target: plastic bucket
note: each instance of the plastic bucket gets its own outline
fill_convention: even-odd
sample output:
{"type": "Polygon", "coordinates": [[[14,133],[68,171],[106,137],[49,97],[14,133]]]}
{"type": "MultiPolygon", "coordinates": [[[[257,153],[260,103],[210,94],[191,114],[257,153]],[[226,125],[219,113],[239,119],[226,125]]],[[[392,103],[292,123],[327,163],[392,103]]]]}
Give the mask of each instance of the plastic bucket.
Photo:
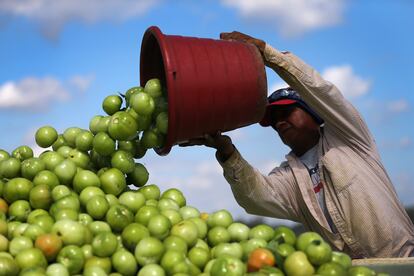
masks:
{"type": "Polygon", "coordinates": [[[252,45],[240,42],[162,34],[158,27],[152,26],[147,29],[142,40],[140,56],[140,82],[142,87],[150,78],[159,78],[168,91],[168,132],[164,147],[155,150],[160,155],[165,155],[169,153],[172,146],[188,140],[208,134],[228,131],[259,122],[262,118],[265,110],[267,93],[267,84],[265,68],[262,58],[258,50],[252,45]]]}

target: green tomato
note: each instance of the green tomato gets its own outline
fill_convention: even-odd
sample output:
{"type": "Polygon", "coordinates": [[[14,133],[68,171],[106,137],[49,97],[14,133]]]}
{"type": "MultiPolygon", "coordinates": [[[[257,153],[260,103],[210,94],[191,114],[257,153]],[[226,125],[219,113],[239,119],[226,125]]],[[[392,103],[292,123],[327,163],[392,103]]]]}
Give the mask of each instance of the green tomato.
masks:
{"type": "Polygon", "coordinates": [[[126,207],[122,205],[118,204],[118,205],[111,206],[107,213],[106,214],[106,220],[113,230],[113,231],[120,232],[133,221],[134,217],[131,211],[126,207]]]}
{"type": "Polygon", "coordinates": [[[164,255],[163,255],[161,260],[160,263],[164,270],[170,275],[174,273],[174,268],[177,264],[185,261],[186,256],[184,252],[171,249],[166,251],[165,251],[164,255]]]}
{"type": "Polygon", "coordinates": [[[269,241],[273,238],[274,234],[274,232],[273,228],[268,225],[264,224],[259,224],[250,229],[249,236],[249,238],[254,238],[265,239],[263,240],[269,241]]]}
{"type": "Polygon", "coordinates": [[[69,146],[73,148],[75,147],[75,141],[77,136],[83,131],[81,128],[77,127],[68,127],[63,133],[63,137],[69,146]]]}
{"type": "Polygon", "coordinates": [[[160,213],[159,209],[155,206],[145,205],[140,208],[135,215],[135,222],[143,224],[145,226],[149,225],[148,224],[149,219],[153,216],[160,213]]]}
{"type": "Polygon", "coordinates": [[[145,148],[147,149],[160,147],[162,144],[162,142],[158,133],[153,129],[148,129],[144,131],[140,141],[140,145],[145,148]]]}
{"type": "Polygon", "coordinates": [[[166,112],[162,112],[158,114],[156,118],[156,126],[159,131],[163,134],[167,134],[168,132],[168,113],[166,112]]]}
{"type": "Polygon", "coordinates": [[[200,247],[192,247],[188,253],[188,256],[189,260],[201,270],[203,270],[206,265],[210,260],[211,258],[210,251],[200,247]]]}
{"type": "Polygon", "coordinates": [[[137,262],[134,255],[130,252],[126,250],[120,250],[116,252],[115,252],[111,258],[112,262],[112,265],[115,270],[121,274],[127,276],[137,275],[137,262]]]}
{"type": "Polygon", "coordinates": [[[86,207],[87,202],[93,197],[98,195],[103,196],[105,196],[105,193],[99,187],[93,186],[88,186],[83,189],[82,190],[79,197],[82,206],[86,207]]]}
{"type": "Polygon", "coordinates": [[[113,255],[117,249],[118,243],[117,237],[112,233],[110,232],[101,232],[94,237],[92,241],[92,247],[93,253],[95,256],[102,257],[109,257],[113,255]]]}
{"type": "Polygon", "coordinates": [[[160,80],[156,78],[152,78],[147,81],[144,87],[144,92],[151,96],[153,99],[160,97],[162,94],[162,86],[160,80]]]}
{"type": "Polygon", "coordinates": [[[109,224],[107,222],[103,221],[94,221],[87,225],[90,232],[91,232],[93,236],[95,236],[99,233],[104,232],[111,232],[111,228],[109,224]]]}
{"type": "Polygon", "coordinates": [[[44,170],[37,173],[33,180],[33,184],[36,186],[40,185],[44,185],[48,186],[50,190],[59,185],[59,180],[55,173],[51,172],[53,171],[46,170],[44,170]]]}
{"type": "Polygon", "coordinates": [[[160,265],[154,263],[152,264],[148,264],[143,266],[139,271],[137,275],[138,276],[145,276],[149,275],[154,276],[165,276],[166,274],[164,270],[160,265]]]}
{"type": "Polygon", "coordinates": [[[11,179],[20,176],[21,165],[21,161],[18,158],[12,157],[9,158],[0,162],[0,175],[2,178],[11,179]]]}
{"type": "Polygon", "coordinates": [[[140,188],[138,191],[144,195],[147,200],[152,199],[158,200],[161,194],[160,189],[157,185],[153,184],[149,184],[140,188]]]}
{"type": "MultiPolygon", "coordinates": [[[[92,117],[89,122],[89,130],[90,130],[92,134],[98,134],[96,133],[100,132],[99,125],[102,118],[104,118],[104,116],[100,115],[96,115],[92,117]]],[[[106,130],[102,131],[105,132],[106,130]]]]}
{"type": "Polygon", "coordinates": [[[30,192],[33,186],[33,184],[30,180],[23,178],[14,178],[10,180],[4,185],[3,192],[3,196],[5,200],[9,203],[11,203],[17,200],[29,200],[30,192]]]}
{"type": "Polygon", "coordinates": [[[18,147],[12,151],[12,157],[19,159],[21,161],[31,158],[34,156],[33,150],[28,146],[24,145],[18,147]]]}
{"type": "Polygon", "coordinates": [[[148,116],[152,114],[155,108],[155,104],[154,100],[151,96],[146,93],[136,93],[131,96],[130,101],[130,105],[138,115],[148,116]]]}
{"type": "Polygon", "coordinates": [[[376,272],[374,270],[364,266],[354,266],[348,269],[348,275],[351,276],[375,276],[376,274],[376,272]]]}
{"type": "Polygon", "coordinates": [[[310,232],[305,232],[299,235],[296,241],[296,248],[301,251],[305,251],[307,246],[312,242],[312,241],[317,240],[323,241],[323,239],[318,233],[309,231],[310,232]]]}
{"type": "Polygon", "coordinates": [[[64,276],[69,276],[69,273],[67,269],[63,264],[57,263],[53,263],[49,265],[46,270],[46,276],[57,276],[55,275],[64,276]]]}
{"type": "Polygon", "coordinates": [[[108,130],[109,134],[113,139],[118,140],[129,140],[133,139],[136,135],[138,130],[138,126],[136,121],[130,114],[125,111],[119,111],[112,115],[108,126],[108,130]]]}
{"type": "Polygon", "coordinates": [[[148,264],[155,263],[159,263],[164,253],[165,248],[162,242],[156,238],[152,237],[145,237],[138,243],[135,249],[135,256],[139,265],[143,266],[148,264]]]}
{"type": "Polygon", "coordinates": [[[136,245],[144,238],[149,237],[150,233],[148,229],[143,225],[138,223],[131,223],[124,228],[121,234],[123,244],[127,249],[131,251],[135,250],[136,245]]]}
{"type": "Polygon", "coordinates": [[[209,245],[213,247],[221,243],[226,243],[230,241],[230,235],[225,227],[221,226],[217,226],[210,228],[207,234],[207,240],[209,245]]]}
{"type": "Polygon", "coordinates": [[[318,240],[314,240],[306,247],[305,252],[310,262],[314,265],[318,266],[331,260],[332,252],[332,250],[329,244],[325,242],[318,240]]]}
{"type": "Polygon", "coordinates": [[[56,130],[53,127],[49,126],[43,126],[36,131],[35,136],[35,140],[38,145],[43,148],[47,148],[51,146],[57,139],[58,138],[58,134],[56,130]]]}
{"type": "Polygon", "coordinates": [[[122,193],[119,197],[119,203],[127,207],[135,214],[145,203],[145,197],[142,193],[135,191],[127,191],[122,193]]]}
{"type": "Polygon", "coordinates": [[[63,247],[61,251],[58,254],[57,258],[57,262],[65,266],[68,271],[71,275],[79,273],[82,269],[84,265],[85,261],[84,255],[82,250],[80,247],[73,245],[70,245],[63,247]]]}
{"type": "Polygon", "coordinates": [[[202,219],[198,217],[192,217],[187,219],[192,222],[196,225],[198,232],[198,238],[200,239],[204,239],[207,235],[208,231],[208,227],[206,222],[202,219]]]}
{"type": "Polygon", "coordinates": [[[230,257],[223,257],[216,259],[216,260],[212,265],[210,272],[211,275],[220,276],[241,276],[246,274],[246,265],[240,260],[236,258],[230,257]]]}
{"type": "Polygon", "coordinates": [[[224,209],[222,209],[215,212],[208,216],[207,221],[208,226],[211,228],[217,226],[221,226],[227,228],[232,222],[233,224],[233,218],[230,212],[224,209]]]}
{"type": "Polygon", "coordinates": [[[99,155],[104,156],[110,156],[114,151],[115,153],[115,141],[105,132],[99,132],[94,136],[93,143],[93,150],[97,152],[99,155]]]}
{"type": "Polygon", "coordinates": [[[2,149],[0,149],[0,162],[9,158],[10,158],[10,154],[6,151],[2,149]]]}
{"type": "Polygon", "coordinates": [[[28,201],[24,200],[15,200],[9,207],[8,213],[9,217],[11,217],[15,219],[13,220],[24,222],[26,221],[28,216],[31,211],[31,207],[28,201]]]}
{"type": "Polygon", "coordinates": [[[147,168],[146,170],[145,166],[140,163],[135,163],[132,172],[128,173],[127,175],[127,179],[126,179],[128,184],[131,184],[137,187],[141,187],[145,185],[147,182],[149,178],[149,174],[147,168]]]}
{"type": "Polygon", "coordinates": [[[80,170],[75,174],[72,185],[76,193],[80,194],[86,187],[92,187],[90,186],[100,187],[101,183],[99,177],[93,171],[87,170],[80,170]]]}
{"type": "Polygon", "coordinates": [[[168,218],[172,226],[183,220],[182,216],[180,214],[177,210],[171,209],[165,209],[160,212],[161,214],[168,218]]]}
{"type": "Polygon", "coordinates": [[[178,236],[171,235],[169,236],[163,240],[163,244],[164,244],[166,250],[173,250],[182,252],[185,254],[187,254],[188,248],[187,242],[182,238],[178,236]]]}
{"type": "Polygon", "coordinates": [[[102,107],[105,112],[109,115],[112,115],[120,110],[122,103],[122,98],[118,95],[110,95],[106,97],[105,98],[102,103],[102,107]]]}
{"type": "Polygon", "coordinates": [[[4,257],[5,256],[0,256],[0,266],[1,270],[0,275],[3,276],[17,276],[19,273],[20,269],[16,261],[12,258],[4,257]]]}
{"type": "Polygon", "coordinates": [[[212,248],[211,252],[213,258],[218,258],[226,256],[230,256],[238,259],[242,259],[243,255],[243,250],[242,246],[238,243],[220,243],[212,248]]]}
{"type": "Polygon", "coordinates": [[[45,151],[39,155],[39,158],[44,162],[46,170],[53,171],[56,166],[62,161],[64,160],[64,157],[57,152],[55,151],[45,151]]]}
{"type": "Polygon", "coordinates": [[[249,237],[250,228],[246,225],[242,223],[238,222],[233,222],[233,223],[229,225],[227,229],[229,234],[230,234],[230,241],[239,242],[244,241],[242,240],[247,240],[249,237]]]}
{"type": "Polygon", "coordinates": [[[36,267],[46,268],[47,266],[47,261],[41,250],[37,248],[29,248],[21,251],[16,255],[15,259],[17,263],[22,270],[24,269],[36,267]]]}
{"type": "Polygon", "coordinates": [[[300,251],[296,251],[288,256],[285,261],[284,263],[284,267],[285,271],[288,276],[309,276],[314,274],[315,270],[314,268],[307,258],[306,254],[304,252],[300,251]]]}
{"type": "Polygon", "coordinates": [[[93,133],[90,131],[84,131],[78,135],[75,140],[75,146],[79,151],[86,152],[92,149],[93,145],[93,141],[94,137],[93,133]]]}
{"type": "Polygon", "coordinates": [[[49,209],[49,208],[53,201],[51,191],[48,185],[44,184],[39,184],[41,185],[34,186],[31,190],[29,194],[29,201],[31,206],[36,209],[49,209]]]}
{"type": "Polygon", "coordinates": [[[144,92],[144,88],[140,86],[135,86],[137,87],[132,87],[126,91],[125,95],[125,99],[128,107],[130,104],[130,99],[132,95],[137,93],[144,92]]]}
{"type": "Polygon", "coordinates": [[[111,160],[111,164],[113,168],[116,168],[123,172],[123,173],[128,174],[134,172],[136,165],[135,167],[135,162],[131,153],[122,150],[118,150],[112,155],[111,160]]]}
{"type": "Polygon", "coordinates": [[[169,188],[162,193],[160,199],[162,199],[166,198],[174,200],[178,205],[180,207],[182,207],[186,205],[186,199],[182,192],[179,190],[175,188],[169,188]]]}
{"type": "Polygon", "coordinates": [[[345,253],[337,251],[333,251],[332,254],[331,261],[339,264],[346,270],[350,268],[352,265],[352,260],[350,256],[345,253]]]}
{"type": "Polygon", "coordinates": [[[9,243],[9,253],[14,257],[22,251],[26,249],[34,248],[33,247],[33,242],[30,238],[23,236],[19,236],[12,238],[9,243]]]}
{"type": "Polygon", "coordinates": [[[154,216],[149,219],[147,227],[151,235],[152,236],[161,240],[163,240],[169,234],[171,226],[171,223],[169,219],[163,215],[159,214],[154,216]]]}
{"type": "Polygon", "coordinates": [[[55,151],[57,151],[60,147],[64,146],[68,146],[68,144],[65,139],[64,140],[63,134],[59,134],[56,140],[52,145],[52,149],[55,151]]]}
{"type": "Polygon", "coordinates": [[[324,263],[318,267],[316,273],[320,275],[329,276],[344,276],[348,275],[346,270],[342,266],[337,263],[330,261],[325,263],[324,263]]]}
{"type": "Polygon", "coordinates": [[[36,174],[45,169],[45,165],[43,161],[40,158],[36,157],[32,157],[25,160],[21,162],[21,175],[25,178],[32,180],[36,175],[36,174]]]}
{"type": "Polygon", "coordinates": [[[184,220],[180,222],[171,227],[171,235],[174,235],[180,237],[185,240],[188,246],[191,247],[197,242],[198,236],[198,231],[197,227],[195,223],[189,220],[184,220]]]}
{"type": "Polygon", "coordinates": [[[102,190],[106,193],[111,194],[117,196],[123,192],[127,186],[126,184],[126,180],[124,174],[119,169],[115,168],[111,168],[106,171],[100,175],[99,180],[100,178],[102,190]]]}
{"type": "Polygon", "coordinates": [[[71,195],[71,191],[68,186],[62,185],[58,185],[52,189],[52,197],[54,201],[57,201],[62,198],[66,196],[71,195]]]}
{"type": "Polygon", "coordinates": [[[86,206],[86,210],[89,215],[94,219],[98,220],[104,218],[106,214],[110,207],[109,203],[108,202],[104,196],[100,195],[97,195],[92,197],[87,201],[86,206]]]}
{"type": "Polygon", "coordinates": [[[58,178],[60,183],[67,185],[70,185],[77,171],[77,168],[76,163],[71,160],[67,159],[65,159],[55,167],[54,172],[58,178]]]}
{"type": "Polygon", "coordinates": [[[70,160],[72,160],[77,166],[77,167],[85,169],[88,167],[91,161],[89,155],[86,153],[79,150],[75,148],[70,151],[67,158],[70,160]]]}

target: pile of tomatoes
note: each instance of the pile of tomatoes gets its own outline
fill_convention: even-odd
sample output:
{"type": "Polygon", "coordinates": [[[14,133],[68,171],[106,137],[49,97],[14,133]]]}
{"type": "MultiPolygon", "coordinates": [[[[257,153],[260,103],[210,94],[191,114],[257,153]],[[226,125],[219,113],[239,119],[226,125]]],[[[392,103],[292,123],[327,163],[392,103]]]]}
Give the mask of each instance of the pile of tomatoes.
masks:
{"type": "Polygon", "coordinates": [[[107,114],[94,116],[90,121],[89,130],[71,126],[59,134],[53,126],[45,126],[38,129],[35,135],[36,144],[45,149],[39,156],[34,156],[33,150],[27,146],[21,146],[9,152],[0,149],[0,276],[29,275],[83,275],[87,276],[116,275],[158,276],[171,275],[210,275],[214,276],[253,275],[348,275],[376,275],[373,271],[364,267],[352,267],[350,258],[345,254],[331,250],[330,246],[316,233],[306,232],[297,237],[290,228],[282,226],[275,229],[263,223],[253,227],[234,221],[231,214],[223,209],[208,214],[186,204],[186,198],[180,190],[171,188],[162,192],[156,184],[148,184],[148,170],[136,160],[142,158],[148,149],[162,147],[168,130],[167,96],[158,79],[151,79],[142,87],[133,87],[121,95],[109,95],[102,101],[102,109],[107,114]]]}

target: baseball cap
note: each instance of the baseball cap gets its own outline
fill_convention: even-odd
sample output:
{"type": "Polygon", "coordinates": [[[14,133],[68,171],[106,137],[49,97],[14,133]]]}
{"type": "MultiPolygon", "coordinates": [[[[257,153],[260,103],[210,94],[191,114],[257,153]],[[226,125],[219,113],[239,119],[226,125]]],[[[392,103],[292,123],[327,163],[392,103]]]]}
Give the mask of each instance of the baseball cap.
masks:
{"type": "Polygon", "coordinates": [[[272,109],[278,106],[295,104],[304,110],[313,117],[313,118],[319,125],[323,124],[324,120],[304,102],[300,96],[296,91],[289,87],[285,88],[279,89],[273,92],[268,98],[268,105],[267,103],[265,114],[261,121],[259,122],[261,126],[266,127],[272,125],[272,119],[271,115],[272,113],[272,109]]]}

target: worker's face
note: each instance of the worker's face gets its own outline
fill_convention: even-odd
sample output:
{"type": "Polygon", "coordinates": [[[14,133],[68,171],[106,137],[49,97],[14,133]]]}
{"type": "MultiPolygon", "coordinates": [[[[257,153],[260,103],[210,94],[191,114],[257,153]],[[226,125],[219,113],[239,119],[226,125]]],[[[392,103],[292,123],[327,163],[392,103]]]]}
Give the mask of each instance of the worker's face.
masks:
{"type": "Polygon", "coordinates": [[[312,116],[302,109],[294,105],[282,105],[274,108],[272,111],[273,122],[272,127],[276,130],[284,144],[290,147],[296,155],[300,156],[315,145],[319,139],[319,126],[312,117],[312,116]]]}

